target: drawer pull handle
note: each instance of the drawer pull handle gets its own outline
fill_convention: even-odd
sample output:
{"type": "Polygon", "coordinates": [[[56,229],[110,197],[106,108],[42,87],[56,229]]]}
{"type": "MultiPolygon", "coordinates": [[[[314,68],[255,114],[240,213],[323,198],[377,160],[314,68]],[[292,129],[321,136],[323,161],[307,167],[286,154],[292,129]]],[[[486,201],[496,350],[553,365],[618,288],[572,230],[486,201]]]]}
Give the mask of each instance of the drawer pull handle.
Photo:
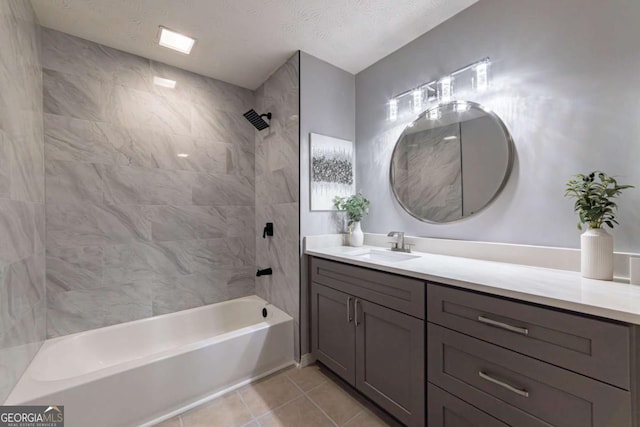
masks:
{"type": "Polygon", "coordinates": [[[499,380],[492,377],[484,372],[480,371],[479,370],[478,374],[481,378],[487,381],[502,387],[520,396],[529,397],[529,392],[523,389],[518,388],[499,380]]]}
{"type": "Polygon", "coordinates": [[[347,300],[347,320],[349,324],[353,319],[351,313],[351,303],[352,297],[348,297],[347,300]]]}
{"type": "Polygon", "coordinates": [[[506,323],[501,322],[490,319],[481,315],[478,317],[478,321],[485,324],[503,329],[524,335],[528,335],[529,331],[527,328],[513,326],[506,323]]]}
{"type": "Polygon", "coordinates": [[[359,326],[360,322],[359,323],[359,318],[358,309],[359,301],[356,297],[354,304],[355,318],[355,325],[358,326],[359,326]]]}

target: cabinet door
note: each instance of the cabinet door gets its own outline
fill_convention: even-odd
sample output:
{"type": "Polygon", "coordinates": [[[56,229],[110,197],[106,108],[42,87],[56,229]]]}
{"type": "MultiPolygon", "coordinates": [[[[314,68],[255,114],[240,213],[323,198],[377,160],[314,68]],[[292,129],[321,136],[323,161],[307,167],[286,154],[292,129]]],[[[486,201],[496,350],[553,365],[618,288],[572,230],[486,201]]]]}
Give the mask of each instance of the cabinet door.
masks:
{"type": "Polygon", "coordinates": [[[422,320],[398,312],[367,301],[356,299],[355,306],[356,338],[356,388],[406,425],[412,427],[425,425],[425,375],[424,371],[425,361],[424,355],[425,337],[424,324],[422,320]]]}
{"type": "Polygon", "coordinates": [[[312,305],[311,309],[312,341],[312,351],[317,359],[350,384],[355,386],[355,349],[354,298],[347,294],[312,282],[312,305]]]}
{"type": "Polygon", "coordinates": [[[509,427],[508,425],[494,418],[461,400],[435,386],[429,383],[428,386],[428,406],[427,415],[429,427],[509,427]]]}

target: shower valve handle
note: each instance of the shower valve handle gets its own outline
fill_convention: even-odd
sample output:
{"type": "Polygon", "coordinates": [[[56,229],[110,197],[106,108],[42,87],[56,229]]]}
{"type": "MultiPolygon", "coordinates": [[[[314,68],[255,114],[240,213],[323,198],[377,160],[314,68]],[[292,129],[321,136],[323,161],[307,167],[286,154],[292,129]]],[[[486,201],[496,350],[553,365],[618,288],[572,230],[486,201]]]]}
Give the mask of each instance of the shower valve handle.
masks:
{"type": "Polygon", "coordinates": [[[267,222],[263,230],[263,239],[267,237],[267,236],[272,237],[274,234],[274,226],[272,222],[267,222]]]}

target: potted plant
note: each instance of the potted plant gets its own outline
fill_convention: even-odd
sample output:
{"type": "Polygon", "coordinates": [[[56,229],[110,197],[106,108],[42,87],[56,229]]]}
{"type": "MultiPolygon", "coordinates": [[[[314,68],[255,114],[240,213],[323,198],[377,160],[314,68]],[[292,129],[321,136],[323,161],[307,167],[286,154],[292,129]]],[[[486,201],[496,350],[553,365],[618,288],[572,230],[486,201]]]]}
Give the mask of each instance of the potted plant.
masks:
{"type": "Polygon", "coordinates": [[[333,199],[334,205],[338,210],[347,211],[349,231],[349,245],[358,247],[363,245],[364,237],[361,227],[360,221],[368,212],[370,201],[364,197],[360,192],[347,198],[337,196],[333,199]]]}
{"type": "Polygon", "coordinates": [[[630,185],[622,185],[617,183],[616,179],[600,171],[594,171],[588,174],[578,174],[567,182],[565,196],[576,199],[574,209],[579,215],[578,229],[582,230],[585,223],[589,228],[581,235],[581,269],[583,277],[604,280],[613,280],[613,237],[602,227],[605,225],[612,229],[618,223],[615,219],[617,211],[617,205],[611,200],[621,194],[622,190],[634,187],[630,185]]]}

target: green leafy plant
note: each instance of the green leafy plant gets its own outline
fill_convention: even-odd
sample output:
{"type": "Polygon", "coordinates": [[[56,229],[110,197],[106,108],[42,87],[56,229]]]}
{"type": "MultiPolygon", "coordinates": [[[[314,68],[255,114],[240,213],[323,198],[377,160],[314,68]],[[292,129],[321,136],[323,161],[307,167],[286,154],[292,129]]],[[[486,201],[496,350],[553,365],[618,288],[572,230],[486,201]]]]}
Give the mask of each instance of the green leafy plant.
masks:
{"type": "Polygon", "coordinates": [[[349,219],[348,225],[351,226],[355,222],[359,222],[368,212],[368,208],[371,202],[360,193],[359,193],[346,198],[337,196],[333,198],[334,205],[337,209],[346,211],[349,219]]]}
{"type": "Polygon", "coordinates": [[[582,230],[582,224],[587,224],[592,228],[600,228],[605,224],[613,229],[615,224],[619,224],[615,219],[617,209],[617,205],[611,200],[620,195],[622,190],[635,187],[631,185],[619,185],[615,179],[600,171],[594,171],[588,174],[577,174],[566,183],[565,197],[575,198],[574,210],[579,214],[580,221],[578,224],[578,229],[582,230]]]}

